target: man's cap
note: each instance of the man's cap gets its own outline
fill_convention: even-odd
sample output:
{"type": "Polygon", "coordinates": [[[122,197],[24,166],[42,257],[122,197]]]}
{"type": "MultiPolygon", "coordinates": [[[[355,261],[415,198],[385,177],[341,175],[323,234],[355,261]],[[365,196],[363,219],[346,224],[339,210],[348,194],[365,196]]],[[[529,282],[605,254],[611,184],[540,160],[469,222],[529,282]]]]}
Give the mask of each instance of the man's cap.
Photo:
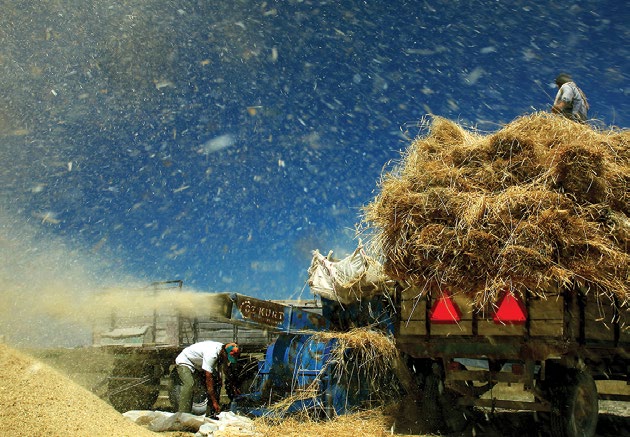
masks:
{"type": "Polygon", "coordinates": [[[558,75],[555,80],[555,83],[560,86],[568,82],[572,82],[573,80],[569,74],[565,73],[562,73],[558,75]]]}
{"type": "Polygon", "coordinates": [[[237,360],[240,355],[240,350],[239,346],[235,343],[229,343],[225,345],[225,349],[227,354],[228,360],[230,363],[234,364],[238,361],[237,360]]]}

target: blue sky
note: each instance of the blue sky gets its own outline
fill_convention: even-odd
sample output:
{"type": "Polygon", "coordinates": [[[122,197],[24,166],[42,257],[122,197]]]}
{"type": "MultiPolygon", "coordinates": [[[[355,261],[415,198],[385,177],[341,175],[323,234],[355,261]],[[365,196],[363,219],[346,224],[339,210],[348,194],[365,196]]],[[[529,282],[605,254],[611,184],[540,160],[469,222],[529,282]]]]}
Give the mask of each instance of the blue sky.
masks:
{"type": "Polygon", "coordinates": [[[183,279],[187,286],[203,291],[234,291],[266,298],[287,298],[301,294],[313,249],[344,256],[356,246],[354,230],[362,207],[376,195],[379,177],[389,161],[395,160],[419,131],[419,121],[431,112],[489,132],[523,113],[549,109],[555,90],[551,83],[558,72],[569,71],[588,96],[597,126],[629,125],[629,5],[616,1],[537,2],[521,1],[263,1],[207,2],[177,1],[74,1],[51,4],[19,0],[0,17],[0,155],[5,164],[0,171],[0,205],[5,214],[2,229],[14,236],[28,228],[25,253],[46,240],[62,241],[68,253],[106,283],[123,275],[145,281],[183,279]]]}

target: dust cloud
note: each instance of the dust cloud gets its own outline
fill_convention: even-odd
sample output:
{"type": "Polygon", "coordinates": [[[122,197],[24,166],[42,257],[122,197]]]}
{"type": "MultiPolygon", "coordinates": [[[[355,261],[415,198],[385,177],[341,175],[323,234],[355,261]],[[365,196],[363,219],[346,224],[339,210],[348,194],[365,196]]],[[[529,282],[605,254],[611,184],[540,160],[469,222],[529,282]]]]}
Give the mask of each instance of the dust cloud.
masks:
{"type": "Polygon", "coordinates": [[[176,312],[188,316],[206,315],[221,308],[224,296],[190,290],[171,289],[157,290],[146,285],[151,281],[129,276],[116,272],[116,263],[90,251],[75,248],[32,223],[23,223],[17,219],[0,212],[0,311],[0,340],[17,347],[72,347],[90,344],[93,324],[108,318],[114,313],[119,317],[135,317],[160,312],[176,312]]]}

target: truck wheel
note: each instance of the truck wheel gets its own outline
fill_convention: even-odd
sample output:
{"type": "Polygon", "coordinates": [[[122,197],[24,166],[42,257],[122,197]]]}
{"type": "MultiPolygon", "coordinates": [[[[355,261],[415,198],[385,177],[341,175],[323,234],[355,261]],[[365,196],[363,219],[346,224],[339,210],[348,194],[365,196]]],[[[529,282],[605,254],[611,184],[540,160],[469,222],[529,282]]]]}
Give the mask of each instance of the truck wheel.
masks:
{"type": "Polygon", "coordinates": [[[598,397],[596,385],[590,373],[574,369],[568,369],[563,377],[558,378],[559,380],[549,389],[552,405],[552,411],[550,417],[551,432],[554,437],[591,437],[595,434],[598,416],[598,397]]]}
{"type": "Polygon", "coordinates": [[[119,412],[124,412],[132,410],[150,410],[158,399],[159,393],[159,373],[153,365],[137,361],[133,359],[119,361],[115,366],[109,379],[107,397],[112,406],[119,412]]]}
{"type": "MultiPolygon", "coordinates": [[[[204,384],[200,377],[195,377],[195,385],[193,391],[193,400],[191,413],[197,415],[202,415],[206,413],[208,402],[207,392],[204,384]]],[[[174,369],[171,373],[169,381],[169,400],[173,411],[176,412],[179,408],[179,402],[182,384],[176,369],[174,369]]]]}

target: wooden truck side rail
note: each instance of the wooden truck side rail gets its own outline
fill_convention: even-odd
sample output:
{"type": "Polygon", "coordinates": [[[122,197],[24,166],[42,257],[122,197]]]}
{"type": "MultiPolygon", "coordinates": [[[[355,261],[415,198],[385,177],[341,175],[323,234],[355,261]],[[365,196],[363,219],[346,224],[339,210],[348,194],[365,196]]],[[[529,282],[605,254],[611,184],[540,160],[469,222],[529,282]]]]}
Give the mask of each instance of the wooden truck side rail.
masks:
{"type": "Polygon", "coordinates": [[[427,295],[420,296],[411,288],[401,292],[398,311],[400,315],[397,330],[397,342],[413,350],[444,351],[461,351],[466,353],[480,355],[495,350],[499,354],[503,348],[509,356],[521,350],[540,356],[527,343],[536,342],[536,349],[542,344],[547,344],[549,349],[562,353],[582,348],[613,349],[623,349],[630,345],[630,327],[628,323],[628,311],[613,300],[599,298],[593,293],[585,293],[580,290],[567,290],[546,294],[544,298],[528,295],[523,303],[525,319],[522,323],[503,322],[495,319],[497,307],[484,308],[480,311],[473,310],[472,302],[469,297],[459,294],[449,296],[454,309],[458,312],[450,323],[431,321],[431,311],[435,308],[438,297],[427,295]]]}

